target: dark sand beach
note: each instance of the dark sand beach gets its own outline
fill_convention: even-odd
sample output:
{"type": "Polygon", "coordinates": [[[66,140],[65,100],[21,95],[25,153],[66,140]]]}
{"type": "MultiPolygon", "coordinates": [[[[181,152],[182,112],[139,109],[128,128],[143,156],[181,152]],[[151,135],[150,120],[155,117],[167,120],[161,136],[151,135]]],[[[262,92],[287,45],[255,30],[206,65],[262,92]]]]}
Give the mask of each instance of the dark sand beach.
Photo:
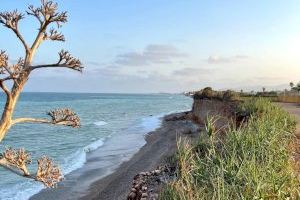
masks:
{"type": "Polygon", "coordinates": [[[92,154],[84,167],[80,170],[71,173],[59,188],[53,189],[45,189],[31,198],[31,200],[49,199],[50,200],[64,200],[73,199],[90,200],[94,199],[101,200],[117,200],[126,199],[134,176],[143,171],[155,170],[159,165],[164,163],[166,158],[174,154],[176,148],[178,136],[192,137],[196,137],[195,133],[199,133],[199,127],[189,120],[179,117],[187,113],[180,113],[166,116],[163,119],[161,127],[154,131],[147,134],[146,139],[145,137],[147,143],[129,160],[124,162],[119,166],[117,162],[115,169],[107,169],[106,173],[103,169],[97,169],[97,166],[93,166],[100,162],[105,162],[105,160],[101,160],[101,155],[97,155],[97,151],[92,154]]]}

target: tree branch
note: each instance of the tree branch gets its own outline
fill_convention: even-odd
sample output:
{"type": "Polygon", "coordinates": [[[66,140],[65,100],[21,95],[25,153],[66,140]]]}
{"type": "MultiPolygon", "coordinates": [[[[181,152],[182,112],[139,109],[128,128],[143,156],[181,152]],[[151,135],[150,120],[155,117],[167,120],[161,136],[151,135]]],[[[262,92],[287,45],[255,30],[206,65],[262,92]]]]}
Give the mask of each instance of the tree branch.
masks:
{"type": "Polygon", "coordinates": [[[29,153],[28,153],[23,149],[16,149],[8,148],[1,154],[0,155],[0,166],[1,166],[18,175],[24,177],[35,180],[36,181],[42,182],[46,187],[55,187],[63,178],[60,168],[56,165],[55,165],[51,159],[45,156],[41,157],[37,162],[38,162],[38,167],[37,172],[35,175],[31,175],[27,167],[28,164],[31,164],[31,158],[29,153]]]}
{"type": "Polygon", "coordinates": [[[0,86],[1,88],[7,96],[9,98],[11,96],[11,92],[9,90],[5,85],[4,83],[4,79],[2,80],[0,80],[0,86]]]}
{"type": "Polygon", "coordinates": [[[11,12],[1,12],[0,15],[0,23],[4,25],[6,27],[12,30],[16,35],[23,45],[27,53],[29,51],[29,47],[28,46],[18,29],[18,24],[20,20],[24,18],[24,15],[16,10],[15,10],[11,12]]]}
{"type": "Polygon", "coordinates": [[[76,113],[69,109],[65,108],[66,109],[59,109],[51,111],[48,113],[47,113],[51,118],[51,120],[46,119],[28,118],[19,118],[12,120],[12,125],[14,125],[18,123],[41,123],[57,125],[62,125],[66,126],[79,127],[80,125],[80,119],[76,114],[76,113]]]}
{"type": "Polygon", "coordinates": [[[59,52],[59,60],[57,63],[53,64],[42,65],[32,66],[31,67],[32,70],[40,68],[44,68],[59,67],[63,67],[75,70],[81,72],[82,72],[83,69],[82,64],[79,59],[75,58],[67,51],[61,50],[63,51],[59,52]]]}
{"type": "Polygon", "coordinates": [[[58,12],[58,5],[52,1],[45,0],[41,0],[41,6],[36,8],[32,5],[31,4],[28,8],[27,14],[36,17],[40,23],[40,27],[39,32],[31,47],[31,49],[33,53],[34,54],[36,50],[43,41],[48,39],[52,40],[61,41],[65,41],[65,39],[63,35],[54,29],[50,30],[50,34],[48,36],[47,32],[47,28],[50,24],[55,23],[56,23],[58,28],[59,28],[63,25],[62,24],[67,22],[67,12],[58,12]]]}
{"type": "Polygon", "coordinates": [[[14,119],[12,122],[12,125],[14,125],[18,123],[42,123],[53,124],[53,122],[47,119],[43,119],[31,118],[16,118],[18,119],[14,119]]]}

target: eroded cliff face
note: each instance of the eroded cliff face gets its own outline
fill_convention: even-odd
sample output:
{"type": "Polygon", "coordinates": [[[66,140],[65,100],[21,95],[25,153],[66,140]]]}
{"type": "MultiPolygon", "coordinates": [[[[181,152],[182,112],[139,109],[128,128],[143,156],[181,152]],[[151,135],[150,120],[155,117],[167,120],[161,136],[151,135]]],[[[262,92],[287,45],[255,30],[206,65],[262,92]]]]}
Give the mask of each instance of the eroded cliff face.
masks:
{"type": "Polygon", "coordinates": [[[216,117],[217,121],[217,126],[219,127],[223,126],[227,124],[235,118],[235,113],[237,109],[238,103],[237,101],[225,101],[217,99],[200,99],[194,98],[194,101],[191,114],[194,120],[195,121],[204,125],[208,117],[216,117]]]}

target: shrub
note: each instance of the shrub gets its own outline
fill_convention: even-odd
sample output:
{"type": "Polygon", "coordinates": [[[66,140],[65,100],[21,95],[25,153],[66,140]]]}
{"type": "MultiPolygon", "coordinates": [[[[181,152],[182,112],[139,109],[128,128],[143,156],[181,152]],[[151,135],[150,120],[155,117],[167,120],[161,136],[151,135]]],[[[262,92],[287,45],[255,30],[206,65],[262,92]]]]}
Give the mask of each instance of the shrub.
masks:
{"type": "MultiPolygon", "coordinates": [[[[295,122],[288,113],[266,100],[258,99],[243,103],[241,108],[252,114],[247,123],[239,128],[233,128],[227,131],[223,139],[216,137],[216,133],[210,134],[204,133],[200,134],[200,139],[197,144],[191,145],[183,141],[178,146],[178,180],[169,183],[160,195],[160,200],[174,200],[172,199],[185,200],[218,199],[298,199],[300,195],[299,191],[300,185],[299,181],[293,170],[293,164],[290,159],[291,155],[290,145],[294,138],[295,122]]],[[[214,120],[208,120],[208,130],[216,130],[212,128],[214,120]]]]}

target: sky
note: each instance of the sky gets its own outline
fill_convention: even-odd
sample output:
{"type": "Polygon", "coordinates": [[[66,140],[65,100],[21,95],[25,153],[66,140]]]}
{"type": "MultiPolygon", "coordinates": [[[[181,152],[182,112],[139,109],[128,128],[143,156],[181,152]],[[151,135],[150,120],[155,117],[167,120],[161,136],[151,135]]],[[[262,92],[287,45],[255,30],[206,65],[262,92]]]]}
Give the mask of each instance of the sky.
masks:
{"type": "MultiPolygon", "coordinates": [[[[82,61],[84,68],[83,74],[67,69],[42,69],[33,72],[24,90],[28,91],[49,92],[149,93],[162,92],[179,92],[195,90],[208,86],[218,89],[228,89],[261,90],[265,86],[268,90],[289,88],[289,81],[299,82],[300,76],[300,0],[232,0],[228,1],[218,0],[117,0],[113,1],[105,0],[78,0],[74,1],[56,0],[59,5],[60,11],[68,11],[69,21],[59,30],[67,37],[64,43],[47,41],[43,43],[34,59],[34,63],[52,63],[57,61],[57,53],[62,49],[68,50],[82,61]]],[[[12,32],[1,26],[0,31],[0,49],[6,50],[10,57],[11,63],[24,56],[23,48],[12,32]]],[[[27,16],[20,23],[20,30],[27,42],[32,42],[37,33],[38,24],[33,17],[27,16]]],[[[39,5],[40,0],[1,0],[0,11],[10,11],[16,9],[25,12],[29,4],[39,5]]]]}

